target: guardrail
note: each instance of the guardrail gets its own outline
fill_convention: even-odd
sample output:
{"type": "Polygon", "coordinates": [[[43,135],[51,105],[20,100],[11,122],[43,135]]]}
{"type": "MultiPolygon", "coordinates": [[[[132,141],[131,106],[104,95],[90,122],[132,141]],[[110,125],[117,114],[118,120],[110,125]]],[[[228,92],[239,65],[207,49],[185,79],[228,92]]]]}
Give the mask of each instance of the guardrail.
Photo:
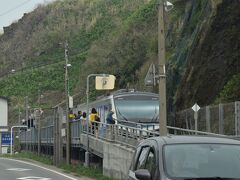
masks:
{"type": "MultiPolygon", "coordinates": [[[[107,141],[124,145],[128,147],[135,147],[138,143],[144,139],[156,136],[159,136],[159,131],[147,130],[145,129],[151,129],[147,126],[152,126],[154,125],[142,124],[141,122],[141,127],[144,127],[144,129],[138,128],[140,123],[135,124],[136,127],[128,126],[123,124],[118,121],[118,123],[113,125],[100,122],[95,122],[91,124],[88,124],[90,128],[87,134],[87,120],[75,120],[70,123],[71,133],[71,140],[72,144],[78,146],[80,142],[81,133],[86,134],[93,137],[107,141]]],[[[169,134],[178,135],[205,135],[223,137],[231,137],[225,135],[193,130],[167,126],[169,134]]],[[[54,143],[54,125],[43,127],[41,129],[41,143],[44,144],[49,144],[49,145],[54,143]]],[[[28,131],[21,132],[20,139],[21,143],[28,143],[26,144],[33,143],[31,144],[37,143],[38,137],[37,129],[32,128],[28,131]]],[[[63,143],[65,143],[65,137],[63,137],[63,143]]],[[[153,129],[156,127],[150,127],[153,129]]]]}

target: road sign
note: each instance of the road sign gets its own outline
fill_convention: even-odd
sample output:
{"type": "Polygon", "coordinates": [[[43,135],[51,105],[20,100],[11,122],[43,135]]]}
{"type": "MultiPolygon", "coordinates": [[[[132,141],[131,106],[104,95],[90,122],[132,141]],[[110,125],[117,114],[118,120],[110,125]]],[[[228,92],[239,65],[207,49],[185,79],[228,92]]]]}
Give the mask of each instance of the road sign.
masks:
{"type": "Polygon", "coordinates": [[[2,135],[2,145],[10,145],[11,143],[11,134],[8,132],[3,132],[2,135]]]}
{"type": "Polygon", "coordinates": [[[200,111],[200,108],[196,102],[192,108],[194,112],[198,112],[199,109],[200,111]]]}
{"type": "Polygon", "coordinates": [[[115,78],[116,79],[114,75],[108,75],[106,76],[96,76],[95,81],[95,88],[98,90],[109,90],[114,89],[115,82],[115,78]]]}
{"type": "MultiPolygon", "coordinates": [[[[198,112],[200,109],[200,108],[197,103],[195,103],[192,108],[194,112],[195,128],[196,132],[198,129],[198,112]]],[[[194,133],[197,134],[197,132],[194,133]]]]}
{"type": "Polygon", "coordinates": [[[156,85],[155,78],[156,74],[155,65],[152,63],[150,66],[146,76],[144,82],[146,86],[155,86],[156,85]]]}

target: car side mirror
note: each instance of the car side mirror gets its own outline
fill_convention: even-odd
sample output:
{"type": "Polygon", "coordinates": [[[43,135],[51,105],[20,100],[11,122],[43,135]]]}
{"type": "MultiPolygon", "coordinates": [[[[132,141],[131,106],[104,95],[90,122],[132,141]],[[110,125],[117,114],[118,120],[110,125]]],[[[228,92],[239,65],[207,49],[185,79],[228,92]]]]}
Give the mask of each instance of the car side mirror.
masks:
{"type": "Polygon", "coordinates": [[[140,180],[151,180],[151,176],[150,172],[146,169],[138,169],[140,170],[136,170],[135,173],[135,177],[140,180]]]}

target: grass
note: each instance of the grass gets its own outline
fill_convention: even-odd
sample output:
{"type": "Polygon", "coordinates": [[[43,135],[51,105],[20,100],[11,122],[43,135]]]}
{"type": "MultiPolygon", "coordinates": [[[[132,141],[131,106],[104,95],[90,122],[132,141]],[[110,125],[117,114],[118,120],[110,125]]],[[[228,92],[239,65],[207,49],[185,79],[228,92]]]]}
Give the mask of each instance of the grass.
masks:
{"type": "Polygon", "coordinates": [[[111,178],[107,177],[103,175],[100,169],[97,169],[92,167],[88,168],[84,166],[82,165],[84,164],[72,165],[68,165],[65,164],[58,166],[62,169],[67,173],[73,173],[74,175],[81,176],[85,176],[99,180],[109,180],[113,178],[111,178]]]}
{"type": "Polygon", "coordinates": [[[42,155],[38,156],[37,154],[29,152],[20,152],[22,153],[15,154],[11,156],[10,154],[5,154],[0,156],[3,157],[7,157],[20,158],[24,158],[29,159],[40,162],[44,164],[51,165],[53,165],[53,162],[51,158],[49,157],[51,156],[42,155]]]}
{"type": "MultiPolygon", "coordinates": [[[[64,170],[65,173],[70,173],[76,176],[84,176],[95,179],[100,180],[111,180],[112,178],[107,177],[103,175],[101,170],[93,167],[86,167],[81,163],[80,163],[76,165],[70,164],[72,165],[63,164],[58,167],[59,168],[63,170],[64,170]]],[[[51,156],[42,155],[38,156],[36,153],[28,152],[22,152],[18,154],[15,154],[12,156],[8,154],[4,155],[1,155],[0,157],[13,158],[22,159],[28,159],[40,162],[44,164],[51,165],[53,165],[53,161],[51,156]]]]}

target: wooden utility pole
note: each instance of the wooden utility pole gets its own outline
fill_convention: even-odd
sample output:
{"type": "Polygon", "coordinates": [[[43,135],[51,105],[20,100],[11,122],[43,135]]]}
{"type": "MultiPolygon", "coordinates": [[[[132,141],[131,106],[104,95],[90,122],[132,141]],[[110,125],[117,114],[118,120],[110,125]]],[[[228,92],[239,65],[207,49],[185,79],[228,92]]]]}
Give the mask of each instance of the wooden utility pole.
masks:
{"type": "Polygon", "coordinates": [[[40,99],[41,97],[40,90],[38,90],[38,107],[40,108],[37,109],[36,116],[38,124],[38,155],[40,155],[41,151],[41,114],[40,110],[41,112],[40,107],[40,99]]]}
{"type": "Polygon", "coordinates": [[[58,124],[57,109],[57,107],[56,107],[53,109],[54,113],[54,142],[53,151],[54,157],[53,155],[54,159],[54,165],[58,166],[59,164],[59,147],[58,149],[59,142],[59,138],[58,127],[59,129],[58,124]]]}
{"type": "Polygon", "coordinates": [[[68,118],[69,112],[69,98],[68,81],[68,44],[66,40],[65,45],[65,87],[66,103],[66,162],[69,166],[70,162],[70,129],[69,116],[68,118]]]}
{"type": "Polygon", "coordinates": [[[163,136],[167,135],[167,121],[166,102],[166,78],[165,59],[165,35],[164,16],[164,0],[159,0],[158,15],[158,52],[159,72],[159,117],[159,127],[160,135],[163,136]]]}
{"type": "MultiPolygon", "coordinates": [[[[29,125],[30,128],[31,123],[30,121],[28,125],[28,96],[26,96],[25,99],[25,118],[26,120],[25,121],[27,126],[29,125]]],[[[29,150],[29,144],[28,146],[26,141],[26,149],[29,150]]],[[[29,127],[27,127],[27,128],[28,128],[29,127]]]]}

